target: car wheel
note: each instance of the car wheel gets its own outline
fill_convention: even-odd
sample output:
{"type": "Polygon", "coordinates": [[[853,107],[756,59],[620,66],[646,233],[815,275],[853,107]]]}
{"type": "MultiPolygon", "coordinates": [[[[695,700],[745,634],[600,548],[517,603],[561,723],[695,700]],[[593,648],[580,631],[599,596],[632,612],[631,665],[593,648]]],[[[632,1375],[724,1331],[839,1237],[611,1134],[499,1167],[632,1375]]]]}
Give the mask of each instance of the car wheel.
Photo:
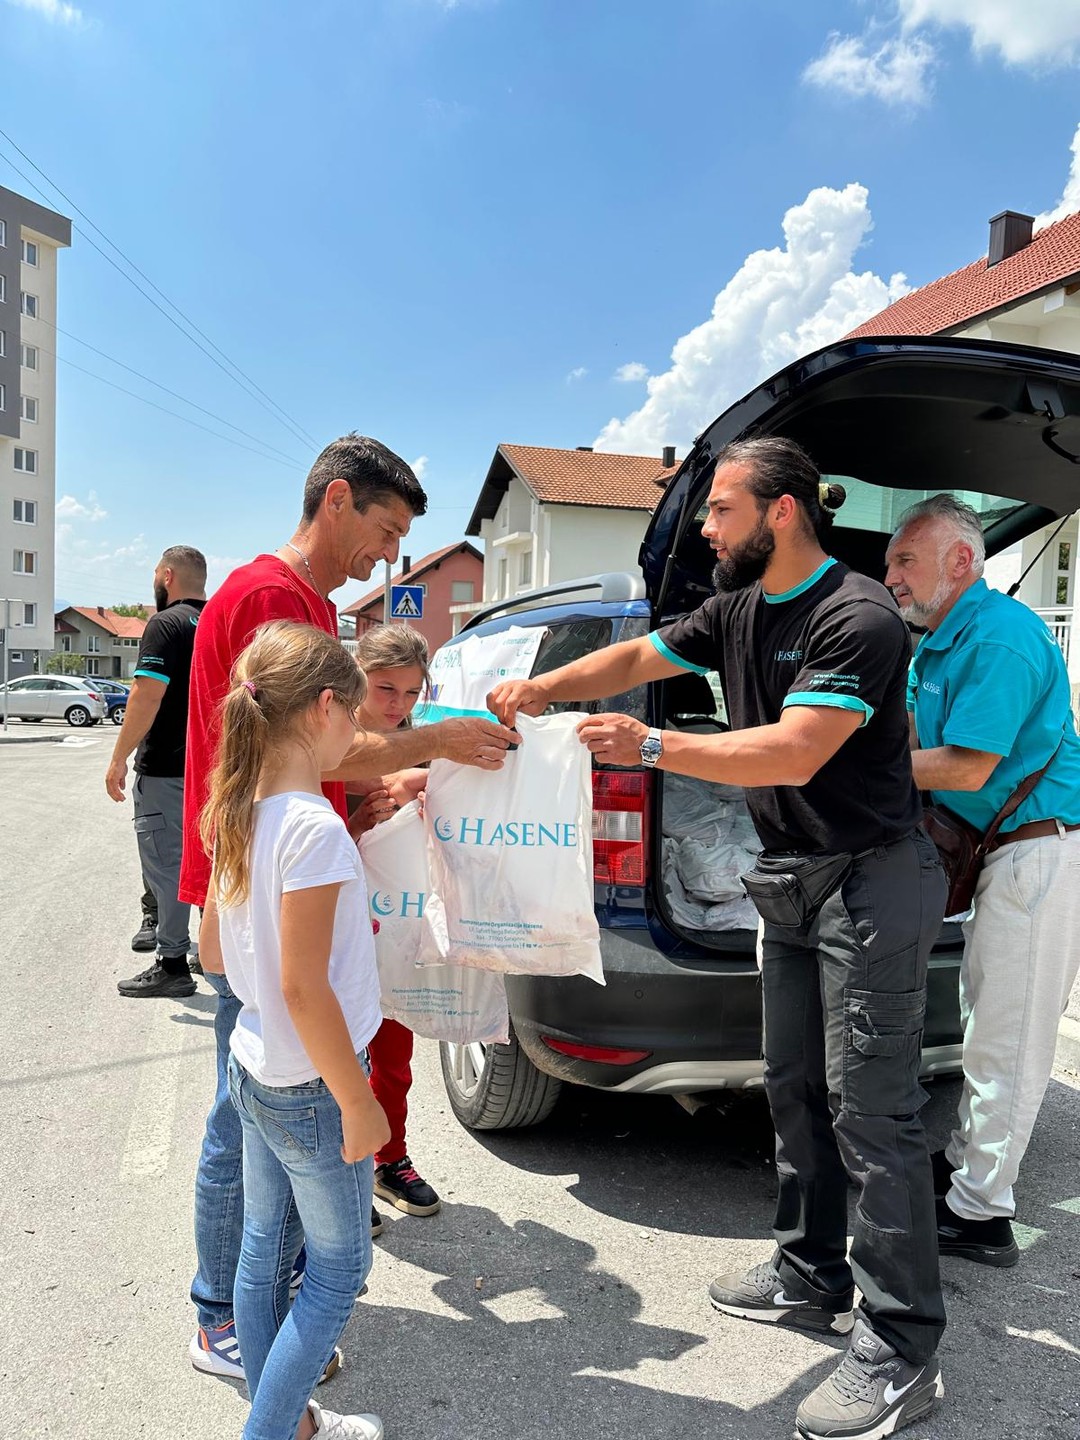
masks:
{"type": "Polygon", "coordinates": [[[509,1042],[505,1044],[466,1044],[440,1043],[440,1060],[445,1088],[453,1113],[467,1127],[479,1130],[497,1130],[528,1127],[539,1123],[551,1113],[561,1089],[563,1082],[540,1071],[523,1052],[511,1027],[509,1042]]]}
{"type": "Polygon", "coordinates": [[[65,714],[66,722],[73,727],[80,728],[88,726],[92,720],[89,710],[81,705],[72,705],[65,714]]]}
{"type": "Polygon", "coordinates": [[[122,724],[124,718],[126,706],[121,705],[114,708],[111,714],[111,719],[113,724],[118,726],[122,724]]]}

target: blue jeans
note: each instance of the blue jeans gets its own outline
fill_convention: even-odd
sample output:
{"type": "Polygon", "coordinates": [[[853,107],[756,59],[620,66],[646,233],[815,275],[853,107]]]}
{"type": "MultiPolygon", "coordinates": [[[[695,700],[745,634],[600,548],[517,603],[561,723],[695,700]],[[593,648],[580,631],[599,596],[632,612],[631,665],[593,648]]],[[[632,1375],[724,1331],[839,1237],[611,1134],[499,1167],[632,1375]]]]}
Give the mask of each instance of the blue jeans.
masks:
{"type": "Polygon", "coordinates": [[[199,1325],[209,1328],[222,1326],[233,1319],[233,1292],[242,1239],[244,1202],[241,1122],[230,1096],[227,1069],[230,1037],[242,1005],[223,975],[206,973],[204,977],[218,995],[215,1023],[217,1082],[213,1104],[208,1115],[195,1184],[195,1235],[198,1269],[192,1284],[191,1297],[197,1309],[199,1325]]]}
{"type": "Polygon", "coordinates": [[[263,1087],[230,1055],[228,1070],[231,1094],[243,1128],[244,1229],[234,1294],[237,1335],[252,1405],[242,1440],[293,1440],[299,1422],[348,1319],[371,1265],[370,1215],[373,1191],[373,1158],[349,1165],[340,1158],[343,1138],[340,1108],[321,1078],[293,1087],[263,1087]],[[302,1243],[306,1243],[305,1280],[291,1309],[288,1300],[289,1275],[302,1243]]]}

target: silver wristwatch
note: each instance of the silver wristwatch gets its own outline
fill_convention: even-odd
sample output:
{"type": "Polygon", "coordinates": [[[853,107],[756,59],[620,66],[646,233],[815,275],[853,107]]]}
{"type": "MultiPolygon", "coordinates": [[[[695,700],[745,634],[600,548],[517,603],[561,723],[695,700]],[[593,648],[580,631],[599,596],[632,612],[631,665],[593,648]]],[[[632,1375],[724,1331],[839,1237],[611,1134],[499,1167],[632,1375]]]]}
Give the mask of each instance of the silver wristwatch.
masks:
{"type": "Polygon", "coordinates": [[[662,731],[652,727],[640,747],[640,752],[642,764],[650,768],[655,767],[663,753],[662,731]]]}

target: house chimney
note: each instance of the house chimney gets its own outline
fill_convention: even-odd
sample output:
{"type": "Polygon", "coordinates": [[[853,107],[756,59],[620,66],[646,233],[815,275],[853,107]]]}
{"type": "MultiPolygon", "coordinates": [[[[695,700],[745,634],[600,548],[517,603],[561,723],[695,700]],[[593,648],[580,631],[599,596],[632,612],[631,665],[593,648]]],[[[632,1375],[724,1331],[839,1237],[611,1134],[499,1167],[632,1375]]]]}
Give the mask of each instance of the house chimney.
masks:
{"type": "Polygon", "coordinates": [[[593,449],[593,446],[590,445],[586,446],[576,446],[577,451],[581,452],[585,452],[592,453],[593,449]]]}
{"type": "Polygon", "coordinates": [[[1012,256],[1029,244],[1032,238],[1034,217],[1010,210],[1006,210],[991,218],[988,258],[987,264],[989,268],[1012,256]]]}
{"type": "Polygon", "coordinates": [[[104,617],[105,612],[104,607],[99,605],[95,608],[97,608],[97,612],[100,616],[104,617]]]}
{"type": "Polygon", "coordinates": [[[402,576],[407,575],[411,569],[411,556],[405,555],[402,559],[402,576]]]}
{"type": "Polygon", "coordinates": [[[674,445],[663,446],[662,455],[662,464],[664,469],[672,468],[675,464],[676,449],[674,445]]]}

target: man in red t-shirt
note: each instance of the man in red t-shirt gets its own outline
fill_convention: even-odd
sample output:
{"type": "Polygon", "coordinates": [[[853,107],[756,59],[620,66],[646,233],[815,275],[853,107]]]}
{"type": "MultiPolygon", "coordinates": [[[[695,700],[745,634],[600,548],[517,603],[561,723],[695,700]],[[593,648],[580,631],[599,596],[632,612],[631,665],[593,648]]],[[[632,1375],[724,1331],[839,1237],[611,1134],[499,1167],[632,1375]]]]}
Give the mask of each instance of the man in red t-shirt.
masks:
{"type": "MultiPolygon", "coordinates": [[[[192,662],[184,798],[184,843],[179,897],[191,904],[206,905],[212,863],[198,836],[199,817],[206,802],[217,747],[219,706],[229,687],[233,665],[260,625],[273,620],[295,620],[337,635],[337,612],[328,595],[348,579],[367,580],[379,560],[393,561],[414,517],[425,514],[427,498],[409,466],[379,442],[352,433],[328,445],[316,460],[305,485],[302,520],[292,538],[273,555],[265,554],[232,572],[201,612],[192,662]]],[[[222,972],[212,906],[204,922],[199,954],[206,977],[220,997],[215,1025],[218,1056],[217,1094],[209,1116],[196,1180],[195,1223],[198,1269],[191,1291],[200,1326],[188,1352],[197,1369],[237,1377],[243,1374],[233,1323],[232,1291],[243,1229],[242,1132],[228,1093],[226,1069],[230,1036],[240,1007],[222,972]]],[[[416,729],[360,735],[334,776],[324,781],[324,793],[346,821],[346,782],[385,775],[438,757],[493,770],[501,767],[508,745],[519,739],[512,730],[482,720],[462,718],[416,729]]],[[[369,1047],[373,1085],[378,1095],[381,1051],[386,1085],[392,1086],[402,1069],[397,1052],[409,1033],[386,1021],[369,1047]]]]}

